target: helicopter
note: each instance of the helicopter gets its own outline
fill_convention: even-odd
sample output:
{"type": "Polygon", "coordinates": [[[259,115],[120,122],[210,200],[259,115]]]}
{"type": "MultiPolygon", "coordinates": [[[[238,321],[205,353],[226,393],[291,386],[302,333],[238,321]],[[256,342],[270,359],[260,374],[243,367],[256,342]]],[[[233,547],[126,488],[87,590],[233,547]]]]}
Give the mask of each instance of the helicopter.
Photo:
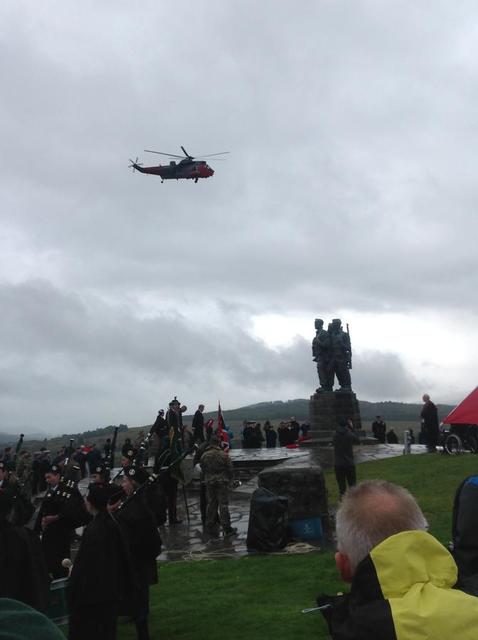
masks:
{"type": "MultiPolygon", "coordinates": [[[[214,171],[207,163],[204,159],[199,159],[192,156],[181,146],[184,156],[151,150],[144,150],[145,152],[158,154],[166,156],[170,158],[180,158],[179,162],[172,160],[167,165],[161,165],[144,167],[138,161],[138,157],[134,162],[131,158],[129,167],[142,173],[157,175],[161,177],[161,181],[173,179],[193,179],[196,184],[199,178],[207,178],[214,175],[214,171]]],[[[230,152],[221,152],[203,156],[203,158],[222,155],[228,154],[230,152]]]]}

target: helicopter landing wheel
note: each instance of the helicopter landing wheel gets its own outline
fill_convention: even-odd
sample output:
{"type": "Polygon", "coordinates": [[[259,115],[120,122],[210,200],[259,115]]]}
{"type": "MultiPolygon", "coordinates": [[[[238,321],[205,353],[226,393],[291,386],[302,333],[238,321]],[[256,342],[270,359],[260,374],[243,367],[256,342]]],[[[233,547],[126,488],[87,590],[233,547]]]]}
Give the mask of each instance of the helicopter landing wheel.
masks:
{"type": "Polygon", "coordinates": [[[198,178],[195,178],[194,182],[197,183],[198,182],[198,178]]]}

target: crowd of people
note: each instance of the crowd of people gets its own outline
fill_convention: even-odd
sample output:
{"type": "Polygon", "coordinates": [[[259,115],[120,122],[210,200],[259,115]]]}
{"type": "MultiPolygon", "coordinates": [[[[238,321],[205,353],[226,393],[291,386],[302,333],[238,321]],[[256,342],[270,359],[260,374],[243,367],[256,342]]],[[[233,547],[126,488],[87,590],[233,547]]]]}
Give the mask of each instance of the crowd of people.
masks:
{"type": "Polygon", "coordinates": [[[0,597],[13,598],[44,612],[47,606],[50,581],[68,578],[69,638],[73,640],[95,639],[108,640],[116,637],[116,621],[120,614],[129,616],[135,622],[138,640],[149,639],[149,587],[158,580],[156,559],[161,551],[160,527],[167,523],[173,527],[180,523],[177,512],[178,483],[182,480],[181,460],[194,450],[194,462],[201,467],[202,513],[206,531],[212,536],[233,536],[237,531],[231,524],[228,503],[228,491],[233,478],[232,464],[228,454],[233,435],[220,418],[216,430],[212,420],[204,423],[204,406],[200,405],[195,413],[191,430],[182,422],[185,410],[176,397],[169,404],[168,411],[160,410],[148,433],[140,432],[134,440],[126,438],[121,448],[120,467],[113,478],[117,432],[102,445],[74,447],[72,442],[53,455],[45,447],[31,456],[19,440],[16,451],[7,446],[0,457],[0,597]],[[78,486],[83,477],[87,479],[85,496],[81,495],[78,486]],[[147,470],[148,461],[153,461],[153,472],[147,470]],[[77,549],[71,549],[76,538],[77,549]]]}
{"type": "MultiPolygon", "coordinates": [[[[16,449],[7,446],[0,458],[0,596],[13,598],[44,612],[47,606],[50,581],[68,578],[69,636],[70,640],[89,639],[113,640],[116,636],[116,622],[119,615],[127,615],[135,622],[138,640],[149,640],[149,588],[159,580],[156,559],[161,551],[160,525],[175,527],[180,521],[177,511],[178,483],[183,480],[180,462],[188,453],[194,452],[193,463],[200,465],[200,505],[205,531],[213,537],[236,535],[229,512],[228,494],[235,475],[229,453],[234,435],[225,424],[220,411],[217,424],[204,418],[204,405],[199,405],[190,428],[182,423],[186,408],[174,397],[167,411],[160,410],[148,433],[140,432],[134,440],[127,437],[121,448],[120,470],[113,479],[117,433],[100,447],[95,444],[74,447],[72,441],[53,456],[45,447],[33,454],[22,448],[22,439],[16,449]],[[89,481],[85,495],[80,494],[78,483],[87,476],[89,481]],[[72,554],[72,543],[77,535],[77,552],[72,554]],[[146,468],[149,460],[154,460],[152,474],[146,468]]],[[[374,546],[360,553],[351,548],[346,532],[354,499],[357,504],[381,495],[383,499],[411,504],[410,498],[387,485],[376,485],[355,491],[356,475],[353,446],[360,440],[351,419],[340,419],[333,438],[336,477],[342,502],[337,518],[338,552],[337,565],[343,578],[355,581],[359,565],[374,546]]],[[[295,445],[308,435],[309,425],[292,417],[275,428],[270,422],[244,421],[241,437],[245,449],[295,445]]],[[[425,394],[422,431],[430,452],[436,449],[438,422],[435,406],[425,394]]],[[[377,416],[372,426],[373,433],[379,442],[396,442],[381,416],[377,416]]],[[[336,620],[329,620],[333,634],[343,627],[336,620]]],[[[428,540],[415,536],[409,540],[429,544],[428,540]]]]}
{"type": "Polygon", "coordinates": [[[244,420],[242,426],[241,435],[242,447],[245,449],[255,449],[260,448],[265,444],[266,448],[282,447],[290,445],[294,445],[306,439],[310,427],[308,422],[299,423],[294,416],[287,421],[280,421],[277,430],[269,420],[265,421],[263,427],[260,422],[254,421],[244,420]]]}

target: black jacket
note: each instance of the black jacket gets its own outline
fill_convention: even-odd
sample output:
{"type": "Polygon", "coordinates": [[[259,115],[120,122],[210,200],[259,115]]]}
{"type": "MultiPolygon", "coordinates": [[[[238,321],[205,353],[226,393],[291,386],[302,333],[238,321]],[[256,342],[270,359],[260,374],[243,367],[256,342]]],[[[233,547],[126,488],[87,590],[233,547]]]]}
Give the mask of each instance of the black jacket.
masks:
{"type": "Polygon", "coordinates": [[[68,586],[68,596],[70,604],[73,608],[116,602],[117,603],[126,598],[134,585],[132,581],[133,572],[132,563],[127,544],[123,534],[117,522],[106,512],[100,511],[87,526],[84,531],[79,549],[75,559],[68,586]]]}
{"type": "Polygon", "coordinates": [[[204,417],[201,411],[197,410],[194,415],[192,423],[193,435],[195,440],[198,440],[202,442],[204,441],[204,417]]]}
{"type": "Polygon", "coordinates": [[[340,467],[353,466],[354,464],[353,444],[359,444],[359,438],[351,428],[347,426],[338,426],[337,428],[333,438],[335,460],[334,462],[335,466],[340,467]]]}
{"type": "Polygon", "coordinates": [[[434,430],[438,430],[439,428],[438,414],[436,405],[430,401],[425,403],[423,407],[421,412],[421,416],[423,423],[425,429],[434,430]]]}
{"type": "Polygon", "coordinates": [[[14,527],[3,520],[0,524],[0,597],[18,600],[41,611],[45,610],[47,606],[49,593],[49,581],[47,569],[38,537],[29,530],[23,527],[14,527]]]}
{"type": "Polygon", "coordinates": [[[157,583],[158,577],[156,558],[160,554],[162,542],[155,517],[143,500],[143,496],[139,496],[128,502],[114,514],[125,535],[131,555],[138,582],[149,585],[157,583]]]}

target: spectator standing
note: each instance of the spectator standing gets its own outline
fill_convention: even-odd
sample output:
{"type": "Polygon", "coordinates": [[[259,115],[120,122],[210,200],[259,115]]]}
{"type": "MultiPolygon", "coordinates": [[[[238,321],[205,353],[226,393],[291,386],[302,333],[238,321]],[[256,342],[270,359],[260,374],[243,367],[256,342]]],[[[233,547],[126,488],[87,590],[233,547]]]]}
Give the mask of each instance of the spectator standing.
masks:
{"type": "Polygon", "coordinates": [[[247,422],[243,429],[243,435],[242,433],[243,441],[243,449],[250,449],[255,447],[255,442],[254,423],[250,422],[247,422]]]}
{"type": "Polygon", "coordinates": [[[345,493],[347,486],[351,487],[356,484],[356,473],[353,449],[353,445],[359,443],[359,439],[354,430],[347,420],[341,419],[335,433],[333,438],[334,454],[334,468],[339,491],[341,496],[345,493]]]}
{"type": "Polygon", "coordinates": [[[90,450],[86,455],[86,461],[88,465],[88,468],[90,475],[96,467],[102,464],[102,458],[101,453],[95,444],[93,444],[90,450]]]}
{"type": "Polygon", "coordinates": [[[261,448],[264,441],[264,436],[262,432],[261,423],[257,422],[254,426],[254,442],[255,448],[261,448]]]}
{"type": "Polygon", "coordinates": [[[200,404],[194,415],[192,424],[193,440],[195,442],[201,443],[205,441],[204,428],[204,418],[203,413],[206,405],[200,404]]]}
{"type": "Polygon", "coordinates": [[[266,448],[275,448],[277,440],[277,434],[273,426],[270,421],[266,421],[264,425],[264,429],[266,441],[266,448]]]}
{"type": "Polygon", "coordinates": [[[290,419],[290,429],[292,430],[291,441],[288,443],[291,444],[296,443],[298,440],[300,432],[300,425],[299,423],[293,415],[290,419]]]}
{"type": "Polygon", "coordinates": [[[385,443],[386,439],[386,423],[380,415],[377,415],[375,420],[372,424],[372,431],[374,436],[378,441],[380,443],[385,443]]]}
{"type": "Polygon", "coordinates": [[[424,394],[422,398],[424,404],[421,413],[421,418],[422,426],[428,451],[431,452],[435,452],[439,436],[439,425],[437,407],[431,400],[429,394],[424,394]]]}
{"type": "Polygon", "coordinates": [[[285,441],[287,440],[286,425],[284,421],[281,421],[278,428],[277,433],[279,441],[279,446],[282,447],[286,446],[287,442],[285,441]]]}
{"type": "Polygon", "coordinates": [[[398,444],[398,437],[393,428],[392,428],[387,432],[386,437],[386,442],[389,444],[398,444]]]}

